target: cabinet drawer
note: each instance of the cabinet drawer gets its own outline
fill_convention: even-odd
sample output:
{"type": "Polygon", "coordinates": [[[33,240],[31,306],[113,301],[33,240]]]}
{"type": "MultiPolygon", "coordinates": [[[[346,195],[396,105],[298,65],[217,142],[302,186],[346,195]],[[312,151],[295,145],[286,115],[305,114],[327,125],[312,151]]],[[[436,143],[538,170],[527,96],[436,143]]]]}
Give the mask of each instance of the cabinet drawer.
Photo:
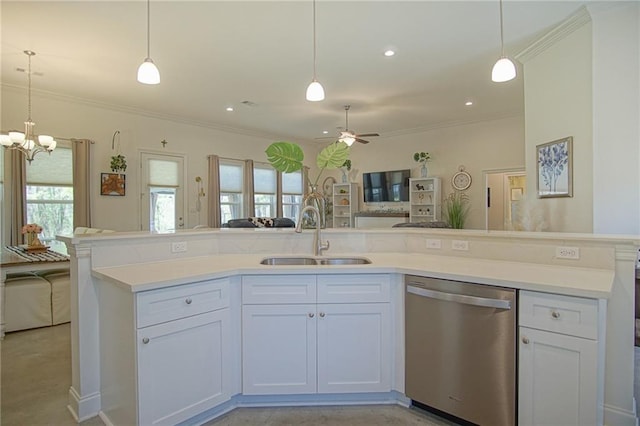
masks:
{"type": "Polygon", "coordinates": [[[137,327],[140,328],[219,309],[229,306],[229,279],[221,279],[176,286],[139,293],[136,298],[137,316],[137,327]]]}
{"type": "Polygon", "coordinates": [[[365,303],[386,302],[390,302],[390,279],[389,275],[324,275],[318,276],[318,303],[365,303]]]}
{"type": "Polygon", "coordinates": [[[242,279],[242,304],[278,304],[301,303],[316,303],[316,277],[312,275],[263,275],[261,276],[244,276],[242,279]]]}
{"type": "Polygon", "coordinates": [[[597,339],[598,331],[598,301],[594,299],[525,291],[520,291],[519,325],[544,330],[591,339],[597,339]]]}

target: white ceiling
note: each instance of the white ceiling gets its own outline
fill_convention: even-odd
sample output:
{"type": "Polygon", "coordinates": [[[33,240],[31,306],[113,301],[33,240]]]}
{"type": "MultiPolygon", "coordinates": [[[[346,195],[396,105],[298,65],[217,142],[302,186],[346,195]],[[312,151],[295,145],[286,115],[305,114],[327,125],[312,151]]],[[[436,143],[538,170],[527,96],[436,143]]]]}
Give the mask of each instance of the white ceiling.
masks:
{"type": "MultiPolygon", "coordinates": [[[[151,56],[161,72],[161,85],[149,86],[136,82],[136,69],[146,56],[146,1],[35,1],[1,2],[2,84],[26,87],[26,75],[15,70],[27,66],[26,48],[35,51],[33,70],[44,75],[33,77],[33,90],[50,92],[133,109],[217,128],[247,132],[276,139],[313,140],[325,130],[337,135],[336,127],[344,126],[344,104],[350,104],[349,127],[359,133],[379,132],[383,137],[413,132],[439,126],[523,114],[523,82],[521,71],[515,81],[498,84],[490,81],[491,67],[500,54],[499,1],[339,1],[317,0],[317,77],[326,90],[326,100],[314,103],[305,100],[305,90],[312,77],[312,1],[151,1],[151,56]],[[393,58],[383,57],[383,51],[391,46],[398,51],[393,58]],[[468,98],[476,103],[471,108],[463,105],[468,98]],[[235,112],[225,112],[226,106],[234,106],[235,112]],[[242,101],[254,102],[255,106],[243,106],[242,101]]],[[[504,24],[506,52],[511,56],[578,10],[586,1],[534,1],[504,0],[504,24]]],[[[36,104],[33,119],[38,121],[36,104]]]]}

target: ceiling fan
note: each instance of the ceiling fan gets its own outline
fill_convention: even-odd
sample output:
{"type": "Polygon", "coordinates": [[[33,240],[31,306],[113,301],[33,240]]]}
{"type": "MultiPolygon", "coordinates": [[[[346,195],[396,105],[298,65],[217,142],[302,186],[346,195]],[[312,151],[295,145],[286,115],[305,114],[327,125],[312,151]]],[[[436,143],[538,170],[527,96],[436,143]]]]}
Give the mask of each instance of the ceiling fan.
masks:
{"type": "Polygon", "coordinates": [[[379,134],[375,133],[357,134],[349,129],[348,122],[348,113],[351,105],[344,105],[345,112],[346,124],[344,130],[340,132],[340,137],[339,135],[338,141],[343,142],[350,146],[355,142],[366,144],[370,142],[369,141],[361,138],[364,137],[370,137],[379,136],[379,134]]]}

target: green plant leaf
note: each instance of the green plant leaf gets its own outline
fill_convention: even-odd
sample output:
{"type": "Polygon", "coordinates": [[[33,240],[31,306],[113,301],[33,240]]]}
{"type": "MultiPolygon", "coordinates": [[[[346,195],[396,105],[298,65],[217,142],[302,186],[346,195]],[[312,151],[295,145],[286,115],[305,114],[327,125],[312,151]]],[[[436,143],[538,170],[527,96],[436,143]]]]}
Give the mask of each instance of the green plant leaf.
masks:
{"type": "Polygon", "coordinates": [[[301,170],[303,166],[304,154],[301,148],[297,144],[289,142],[280,141],[272,143],[265,151],[269,162],[278,172],[289,173],[301,170]]]}
{"type": "Polygon", "coordinates": [[[337,169],[341,167],[348,158],[350,150],[348,145],[343,142],[336,142],[338,143],[333,143],[326,147],[318,154],[316,162],[318,167],[320,170],[327,169],[337,169]]]}

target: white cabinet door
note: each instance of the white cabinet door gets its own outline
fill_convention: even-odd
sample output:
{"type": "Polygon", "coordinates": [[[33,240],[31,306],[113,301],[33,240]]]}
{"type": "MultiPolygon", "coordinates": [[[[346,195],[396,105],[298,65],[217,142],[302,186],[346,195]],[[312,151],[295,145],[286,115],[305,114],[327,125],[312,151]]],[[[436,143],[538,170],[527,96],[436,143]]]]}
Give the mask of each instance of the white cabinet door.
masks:
{"type": "Polygon", "coordinates": [[[172,425],[190,418],[229,399],[231,382],[231,354],[230,317],[229,308],[155,325],[137,330],[139,419],[138,423],[142,425],[172,425]]]}
{"type": "Polygon", "coordinates": [[[597,341],[523,327],[520,327],[519,360],[519,425],[597,425],[597,341]]]}
{"type": "Polygon", "coordinates": [[[318,333],[318,392],[323,393],[373,392],[387,392],[391,390],[391,345],[390,308],[388,303],[371,303],[367,304],[319,304],[317,321],[318,333]]]}
{"type": "Polygon", "coordinates": [[[243,394],[253,395],[264,394],[291,394],[316,393],[316,304],[294,304],[292,305],[244,305],[242,309],[243,377],[243,394]]]}

